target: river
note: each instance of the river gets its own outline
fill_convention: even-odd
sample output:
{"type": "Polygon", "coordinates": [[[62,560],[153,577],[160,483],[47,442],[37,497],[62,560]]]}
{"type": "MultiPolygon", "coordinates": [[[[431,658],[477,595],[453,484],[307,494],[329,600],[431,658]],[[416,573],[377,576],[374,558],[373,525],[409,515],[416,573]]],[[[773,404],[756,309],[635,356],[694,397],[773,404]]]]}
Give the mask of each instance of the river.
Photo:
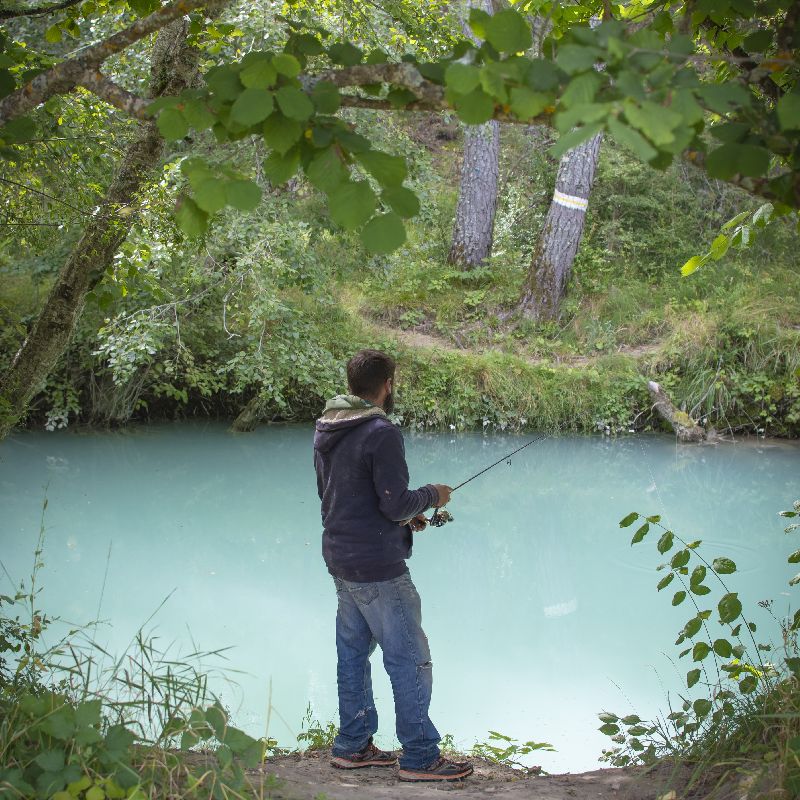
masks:
{"type": "MultiPolygon", "coordinates": [[[[714,446],[677,446],[672,436],[648,435],[617,439],[563,436],[540,441],[456,492],[449,507],[453,523],[416,535],[410,570],[419,590],[434,663],[433,721],[465,750],[494,730],[523,741],[547,741],[557,749],[532,759],[550,772],[591,770],[608,739],[598,731],[597,713],[606,710],[649,717],[673,702],[692,664],[678,660],[674,639],[690,614],[686,606],[671,607],[672,588],[657,593],[659,556],[653,532],[640,546],[629,546],[633,527],[621,531],[617,522],[632,510],[656,515],[685,540],[702,539],[705,557],[730,556],[741,569],[727,579],[747,608],[769,598],[778,617],[799,600],[787,584],[794,571],[785,558],[798,544],[782,533],[785,522],[776,515],[800,496],[800,445],[759,439],[714,446]]],[[[123,653],[141,626],[173,655],[229,647],[222,656],[203,660],[213,671],[212,684],[237,723],[256,736],[268,733],[284,745],[293,746],[308,704],[321,723],[336,718],[334,588],[321,560],[319,507],[312,463],[310,426],[264,426],[252,434],[234,435],[219,423],[176,423],[134,428],[118,433],[19,432],[0,446],[0,556],[4,569],[2,593],[30,574],[46,495],[44,565],[39,574],[41,608],[71,624],[100,622],[95,638],[112,653],[123,653]]],[[[525,441],[522,436],[406,434],[406,448],[413,486],[435,481],[455,485],[525,441]]],[[[373,672],[382,746],[395,744],[391,690],[376,653],[373,672]]],[[[777,623],[757,605],[752,611],[762,641],[779,639],[777,623]]],[[[711,581],[712,594],[699,600],[712,609],[721,593],[711,581]]]]}

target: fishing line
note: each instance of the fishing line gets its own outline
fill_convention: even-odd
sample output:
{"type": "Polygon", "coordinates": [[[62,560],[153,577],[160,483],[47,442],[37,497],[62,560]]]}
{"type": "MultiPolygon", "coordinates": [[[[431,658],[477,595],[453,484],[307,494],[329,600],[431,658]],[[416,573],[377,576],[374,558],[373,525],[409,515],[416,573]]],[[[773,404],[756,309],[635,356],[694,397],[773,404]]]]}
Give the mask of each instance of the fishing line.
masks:
{"type": "MultiPolygon", "coordinates": [[[[461,488],[476,478],[482,475],[501,463],[506,462],[510,463],[510,458],[526,448],[540,441],[550,438],[553,434],[544,434],[533,439],[499,459],[495,462],[460,483],[451,490],[451,493],[461,488]]],[[[433,527],[440,527],[454,519],[451,514],[437,506],[428,520],[428,523],[433,527]]]]}

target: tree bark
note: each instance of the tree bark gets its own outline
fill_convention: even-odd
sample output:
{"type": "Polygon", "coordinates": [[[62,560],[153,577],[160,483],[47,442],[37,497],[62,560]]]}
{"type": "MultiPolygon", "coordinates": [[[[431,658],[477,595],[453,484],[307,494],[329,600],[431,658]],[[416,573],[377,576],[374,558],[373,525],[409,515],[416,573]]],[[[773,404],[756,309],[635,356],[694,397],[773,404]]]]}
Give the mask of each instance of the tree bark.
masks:
{"type": "Polygon", "coordinates": [[[553,320],[559,317],[561,304],[583,232],[588,201],[595,175],[603,134],[598,134],[587,141],[564,154],[559,164],[555,192],[531,261],[519,308],[525,317],[537,320],[553,320]]]}
{"type": "MultiPolygon", "coordinates": [[[[499,124],[495,119],[481,125],[464,127],[464,148],[458,198],[450,250],[448,256],[449,263],[472,267],[478,266],[490,256],[491,252],[498,193],[499,165],[499,124]]],[[[472,0],[467,6],[481,8],[488,13],[493,13],[492,0],[472,0]]],[[[464,25],[465,34],[478,43],[468,26],[464,25]]]]}
{"type": "MultiPolygon", "coordinates": [[[[137,212],[135,205],[138,193],[159,164],[164,143],[154,121],[142,122],[135,137],[127,148],[121,164],[92,223],[86,230],[61,269],[29,334],[7,372],[0,380],[0,440],[23,418],[32,397],[41,389],[49,374],[66,349],[82,312],[86,296],[102,278],[116,251],[125,238],[137,212]]],[[[198,52],[187,44],[188,22],[177,19],[159,32],[153,49],[149,97],[176,94],[191,85],[197,75],[198,52]]]]}

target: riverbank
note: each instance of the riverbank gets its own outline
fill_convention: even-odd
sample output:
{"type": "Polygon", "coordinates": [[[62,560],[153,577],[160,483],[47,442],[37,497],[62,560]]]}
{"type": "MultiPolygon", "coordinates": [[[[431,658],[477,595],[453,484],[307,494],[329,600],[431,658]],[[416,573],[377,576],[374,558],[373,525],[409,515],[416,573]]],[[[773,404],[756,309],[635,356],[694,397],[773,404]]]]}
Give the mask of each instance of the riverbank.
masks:
{"type": "MultiPolygon", "coordinates": [[[[326,749],[270,757],[261,768],[246,771],[254,796],[271,800],[407,800],[435,800],[451,793],[457,798],[506,798],[510,800],[663,800],[769,800],[789,800],[789,793],[777,787],[774,772],[753,762],[750,768],[726,775],[721,769],[700,774],[696,767],[662,762],[651,767],[610,768],[572,774],[541,775],[471,757],[476,772],[465,781],[442,784],[411,784],[398,781],[394,769],[367,769],[344,772],[329,767],[330,754],[326,749]]],[[[187,754],[191,764],[202,765],[206,757],[201,754],[187,754]]]]}

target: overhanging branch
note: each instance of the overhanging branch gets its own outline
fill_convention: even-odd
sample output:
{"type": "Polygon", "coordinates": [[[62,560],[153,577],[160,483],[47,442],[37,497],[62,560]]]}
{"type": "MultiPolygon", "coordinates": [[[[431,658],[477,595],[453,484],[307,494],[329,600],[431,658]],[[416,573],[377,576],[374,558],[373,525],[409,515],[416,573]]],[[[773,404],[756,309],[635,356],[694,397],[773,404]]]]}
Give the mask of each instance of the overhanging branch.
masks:
{"type": "Polygon", "coordinates": [[[84,50],[80,56],[66,60],[39,74],[28,83],[0,101],[0,126],[30,111],[54,95],[67,93],[73,90],[87,71],[95,70],[104,60],[163,27],[170,22],[203,5],[207,5],[207,0],[179,0],[173,3],[162,7],[148,16],[138,20],[125,29],[84,50]]]}
{"type": "Polygon", "coordinates": [[[62,2],[46,6],[41,6],[30,8],[21,7],[13,8],[0,8],[0,20],[7,19],[44,15],[58,11],[76,5],[83,0],[63,0],[62,2]]]}

